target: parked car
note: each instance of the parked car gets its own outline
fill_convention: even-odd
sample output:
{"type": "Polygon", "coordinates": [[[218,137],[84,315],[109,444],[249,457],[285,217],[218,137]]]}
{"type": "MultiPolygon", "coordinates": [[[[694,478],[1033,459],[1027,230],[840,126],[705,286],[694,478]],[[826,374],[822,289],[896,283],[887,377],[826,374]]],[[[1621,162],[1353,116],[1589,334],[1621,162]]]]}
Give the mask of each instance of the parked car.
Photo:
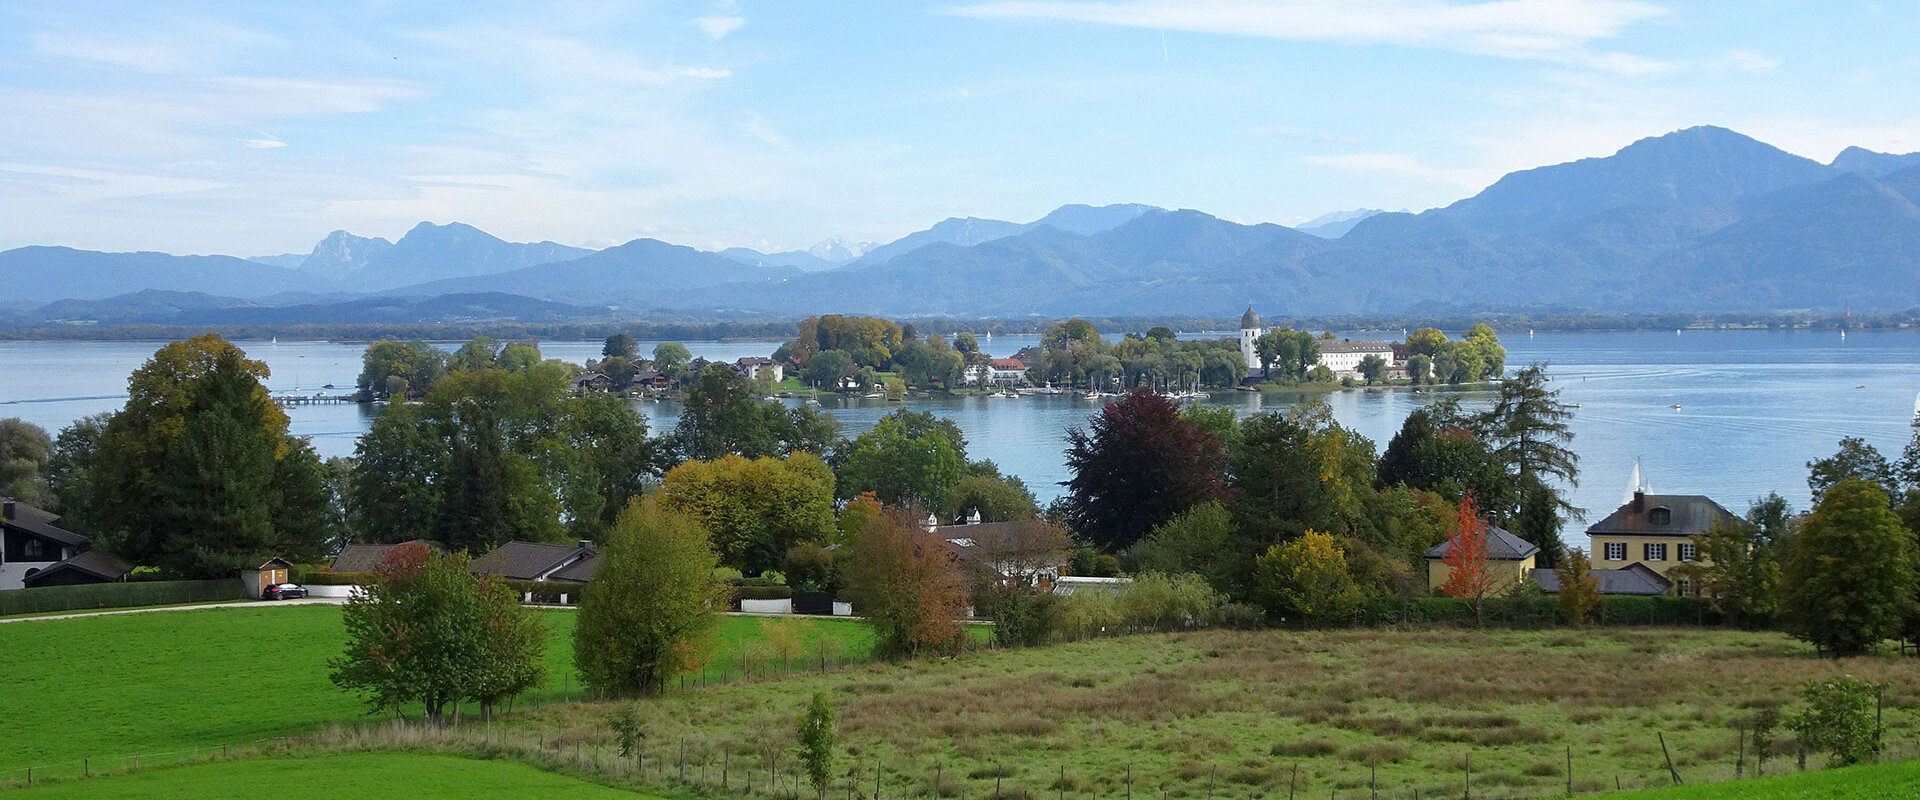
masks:
{"type": "Polygon", "coordinates": [[[268,600],[295,599],[308,597],[308,590],[298,584],[288,583],[269,585],[263,589],[261,599],[268,600]]]}

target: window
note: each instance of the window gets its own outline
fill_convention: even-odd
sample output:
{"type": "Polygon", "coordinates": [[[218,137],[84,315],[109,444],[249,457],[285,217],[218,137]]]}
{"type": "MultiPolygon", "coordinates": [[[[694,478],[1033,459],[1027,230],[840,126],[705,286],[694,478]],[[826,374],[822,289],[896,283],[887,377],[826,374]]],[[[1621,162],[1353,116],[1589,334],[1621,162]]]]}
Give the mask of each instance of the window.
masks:
{"type": "Polygon", "coordinates": [[[1643,545],[1643,560],[1650,562],[1663,562],[1667,560],[1667,545],[1664,543],[1648,543],[1643,545]]]}
{"type": "Polygon", "coordinates": [[[1604,544],[1604,560],[1609,561],[1625,561],[1627,547],[1625,542],[1609,542],[1604,544]]]}
{"type": "Polygon", "coordinates": [[[1676,582],[1676,595],[1682,597],[1699,597],[1699,589],[1692,581],[1683,579],[1676,582]]]}
{"type": "Polygon", "coordinates": [[[1657,507],[1649,511],[1649,520],[1650,524],[1659,525],[1669,525],[1671,522],[1671,510],[1664,507],[1657,507]]]}
{"type": "Polygon", "coordinates": [[[1697,550],[1697,546],[1691,543],[1682,543],[1678,545],[1678,556],[1680,561],[1689,562],[1696,561],[1698,557],[1697,550]]]}
{"type": "Polygon", "coordinates": [[[26,537],[22,543],[21,552],[21,561],[32,561],[45,560],[45,544],[37,538],[26,537]]]}

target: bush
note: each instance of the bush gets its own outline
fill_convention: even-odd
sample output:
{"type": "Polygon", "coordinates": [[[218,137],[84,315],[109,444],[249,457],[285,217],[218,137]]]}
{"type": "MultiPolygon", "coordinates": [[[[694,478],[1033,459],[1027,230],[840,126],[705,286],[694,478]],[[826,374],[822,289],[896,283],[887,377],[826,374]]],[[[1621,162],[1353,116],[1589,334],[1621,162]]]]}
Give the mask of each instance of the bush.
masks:
{"type": "Polygon", "coordinates": [[[295,571],[291,577],[293,582],[304,585],[337,586],[353,585],[360,586],[371,584],[376,578],[375,572],[334,572],[323,570],[295,571]]]}
{"type": "Polygon", "coordinates": [[[1808,707],[1788,720],[1788,727],[1794,731],[1800,743],[1810,751],[1828,753],[1830,766],[1846,766],[1869,762],[1882,748],[1882,738],[1876,715],[1883,686],[1869,683],[1848,676],[1809,681],[1802,695],[1808,707]]]}
{"type": "Polygon", "coordinates": [[[740,600],[776,600],[793,598],[794,593],[791,587],[785,586],[738,586],[729,588],[736,603],[740,600]]]}
{"type": "Polygon", "coordinates": [[[246,599],[245,587],[237,577],[213,580],[187,581],[151,581],[47,587],[0,591],[0,616],[140,606],[178,604],[246,599]]]}

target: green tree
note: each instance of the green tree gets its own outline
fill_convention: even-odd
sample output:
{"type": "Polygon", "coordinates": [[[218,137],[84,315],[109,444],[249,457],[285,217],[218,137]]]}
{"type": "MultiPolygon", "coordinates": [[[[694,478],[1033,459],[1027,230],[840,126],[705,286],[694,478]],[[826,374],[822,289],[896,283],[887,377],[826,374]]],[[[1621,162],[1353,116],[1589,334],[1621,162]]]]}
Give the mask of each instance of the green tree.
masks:
{"type": "Polygon", "coordinates": [[[1884,488],[1868,480],[1847,479],[1828,485],[1789,546],[1781,577],[1780,605],[1791,633],[1836,656],[1861,652],[1900,632],[1902,624],[1915,612],[1916,584],[1913,537],[1889,508],[1884,488]]]}
{"type": "Polygon", "coordinates": [[[362,400],[383,399],[397,393],[403,396],[423,396],[446,373],[450,359],[446,352],[426,342],[382,339],[371,343],[363,353],[363,368],[356,381],[362,400]]]}
{"type": "Polygon", "coordinates": [[[544,684],[547,677],[545,659],[548,630],[535,616],[533,611],[520,604],[518,595],[511,587],[490,576],[480,580],[476,588],[485,635],[481,665],[474,674],[466,696],[479,704],[483,718],[490,719],[498,704],[544,684]]]}
{"type": "Polygon", "coordinates": [[[1829,754],[1829,766],[1837,767],[1867,763],[1883,750],[1883,732],[1879,718],[1881,699],[1885,686],[1870,683],[1848,676],[1810,680],[1801,694],[1807,707],[1790,718],[1786,725],[1794,731],[1801,746],[1813,752],[1823,752],[1829,754]]]}
{"type": "Polygon", "coordinates": [[[1412,354],[1407,360],[1407,373],[1410,382],[1415,385],[1422,385],[1432,382],[1434,369],[1434,362],[1432,357],[1424,354],[1412,354]]]}
{"type": "Polygon", "coordinates": [[[855,365],[851,354],[843,350],[828,350],[815,355],[802,373],[807,383],[817,388],[835,390],[840,389],[840,380],[851,376],[855,365]]]}
{"type": "Polygon", "coordinates": [[[622,358],[631,362],[639,358],[638,343],[633,336],[623,333],[618,333],[607,337],[603,346],[602,353],[602,358],[622,358]]]}
{"type": "Polygon", "coordinates": [[[398,404],[388,407],[356,444],[354,469],[348,481],[347,518],[359,541],[390,543],[437,538],[437,525],[444,493],[443,473],[449,457],[449,447],[438,420],[430,418],[421,407],[398,404]]]}
{"type": "Polygon", "coordinates": [[[583,595],[574,639],[575,661],[586,685],[603,695],[626,696],[662,692],[667,681],[706,655],[725,599],[725,587],[714,575],[719,562],[706,529],[694,518],[661,508],[657,503],[641,502],[630,505],[611,528],[591,590],[583,595]]]}
{"type": "Polygon", "coordinates": [[[44,467],[53,455],[54,443],[45,430],[18,418],[0,419],[0,495],[38,506],[52,506],[52,498],[43,474],[44,467]]]}
{"type": "Polygon", "coordinates": [[[1514,478],[1521,507],[1506,509],[1504,516],[1516,523],[1514,533],[1541,548],[1542,565],[1553,566],[1565,548],[1558,535],[1561,518],[1579,518],[1582,514],[1554,484],[1571,487],[1578,484],[1578,456],[1569,446],[1574,436],[1568,423],[1574,415],[1570,406],[1559,399],[1559,391],[1546,388],[1545,364],[1535,363],[1499,383],[1497,400],[1481,419],[1479,427],[1495,457],[1514,478]]]}
{"type": "Polygon", "coordinates": [[[751,460],[732,455],[709,461],[688,461],[667,472],[658,493],[663,510],[689,515],[708,531],[723,563],[751,576],[780,567],[789,549],[802,542],[826,542],[833,530],[834,479],[831,471],[818,457],[800,451],[785,459],[767,457],[751,460]]]}
{"type": "Polygon", "coordinates": [[[1367,354],[1358,365],[1358,370],[1367,383],[1371,385],[1383,379],[1387,370],[1387,362],[1376,354],[1367,354]]]}
{"type": "Polygon", "coordinates": [[[566,524],[572,539],[595,539],[608,527],[632,499],[641,495],[649,480],[660,472],[656,443],[647,437],[646,420],[628,403],[612,395],[596,394],[568,400],[562,406],[556,441],[546,457],[548,477],[558,479],[566,524]]]}
{"type": "Polygon", "coordinates": [[[465,559],[458,555],[436,556],[420,545],[409,545],[401,552],[391,553],[377,571],[377,579],[350,598],[342,612],[348,639],[343,655],[329,661],[331,679],[340,688],[361,692],[371,711],[400,712],[407,703],[422,703],[424,718],[431,726],[443,723],[446,706],[471,696],[489,655],[487,624],[478,579],[468,571],[465,559]]]}
{"type": "Polygon", "coordinates": [[[1141,389],[1103,407],[1085,429],[1070,429],[1066,461],[1071,473],[1063,503],[1069,526],[1082,539],[1114,550],[1124,549],[1173,516],[1197,504],[1219,498],[1223,493],[1221,445],[1215,438],[1180,416],[1177,405],[1153,392],[1141,389]]]}
{"type": "Polygon", "coordinates": [[[75,530],[93,533],[101,532],[105,526],[100,522],[100,506],[95,499],[100,441],[112,412],[88,416],[75,421],[60,431],[54,442],[51,454],[45,465],[45,474],[52,501],[50,508],[63,515],[63,523],[75,530]]]}
{"type": "Polygon", "coordinates": [[[1040,510],[1033,494],[1017,476],[1002,476],[991,462],[980,462],[969,466],[969,473],[955,482],[938,508],[944,519],[961,519],[978,512],[983,522],[1002,522],[1037,517],[1040,510]]]}
{"type": "Polygon", "coordinates": [[[966,441],[955,423],[926,413],[899,409],[880,419],[873,428],[850,441],[835,458],[837,495],[845,500],[870,491],[885,505],[937,508],[967,471],[966,441]]]}
{"type": "Polygon", "coordinates": [[[1816,501],[1833,485],[1846,480],[1863,480],[1878,484],[1891,498],[1899,495],[1899,482],[1893,467],[1877,449],[1857,436],[1840,439],[1839,450],[1832,456],[1807,462],[1809,473],[1808,486],[1816,501]]]}
{"type": "Polygon", "coordinates": [[[1438,355],[1442,347],[1448,340],[1444,333],[1434,328],[1424,327],[1415,330],[1406,337],[1406,344],[1411,354],[1427,356],[1431,359],[1438,355]]]}
{"type": "Polygon", "coordinates": [[[1362,596],[1349,571],[1344,551],[1331,535],[1311,530],[1290,542],[1270,547],[1254,561],[1254,582],[1259,598],[1275,619],[1289,619],[1321,624],[1344,621],[1358,608],[1362,596]]]}
{"type": "Polygon", "coordinates": [[[827,693],[815,692],[808,708],[796,721],[799,758],[819,797],[824,800],[832,774],[836,747],[835,714],[827,693]]]}
{"type": "Polygon", "coordinates": [[[1269,412],[1248,416],[1242,423],[1239,437],[1228,455],[1227,484],[1233,493],[1237,528],[1248,552],[1261,552],[1313,529],[1347,535],[1356,533],[1368,522],[1364,504],[1376,476],[1372,442],[1334,422],[1329,406],[1320,402],[1307,402],[1281,413],[1269,412]]]}
{"type": "Polygon", "coordinates": [[[709,364],[701,373],[696,383],[687,389],[682,414],[672,437],[677,456],[684,459],[711,459],[730,454],[751,458],[782,455],[801,450],[820,453],[837,438],[837,425],[830,416],[803,408],[790,410],[778,402],[761,400],[749,382],[725,364],[709,364]]]}
{"type": "Polygon", "coordinates": [[[692,360],[692,355],[684,345],[677,342],[661,342],[652,350],[652,356],[654,368],[667,375],[676,377],[689,366],[692,360]]]}
{"type": "Polygon", "coordinates": [[[271,522],[277,541],[276,553],[297,562],[325,561],[344,545],[344,518],[335,490],[337,465],[321,460],[307,441],[297,439],[289,442],[287,452],[275,463],[271,476],[270,494],[282,499],[271,510],[271,522]]]}
{"type": "Polygon", "coordinates": [[[1496,330],[1484,322],[1473,325],[1465,334],[1465,342],[1473,351],[1479,365],[1479,373],[1472,379],[1498,378],[1504,371],[1506,353],[1505,348],[1500,344],[1496,330]]]}
{"type": "Polygon", "coordinates": [[[1456,400],[1450,399],[1412,410],[1383,452],[1378,463],[1377,477],[1379,485],[1386,487],[1398,485],[1438,493],[1452,504],[1470,494],[1483,506],[1495,508],[1512,508],[1515,504],[1512,482],[1503,465],[1476,432],[1478,422],[1462,413],[1456,400]]]}
{"type": "Polygon", "coordinates": [[[1576,626],[1584,626],[1601,600],[1597,576],[1593,575],[1590,561],[1582,548],[1572,548],[1555,571],[1561,588],[1555,598],[1555,604],[1563,619],[1576,626]]]}
{"type": "Polygon", "coordinates": [[[1750,618],[1764,618],[1772,614],[1780,576],[1779,555],[1775,546],[1763,536],[1760,526],[1749,520],[1716,520],[1706,532],[1692,537],[1699,560],[1678,565],[1671,573],[1678,578],[1691,581],[1730,625],[1735,626],[1750,618]]]}

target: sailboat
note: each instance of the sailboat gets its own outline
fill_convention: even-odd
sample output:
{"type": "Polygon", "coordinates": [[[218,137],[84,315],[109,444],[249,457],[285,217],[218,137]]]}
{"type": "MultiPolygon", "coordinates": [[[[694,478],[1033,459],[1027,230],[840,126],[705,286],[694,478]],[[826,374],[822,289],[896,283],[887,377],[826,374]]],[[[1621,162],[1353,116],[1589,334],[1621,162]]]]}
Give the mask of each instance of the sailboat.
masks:
{"type": "Polygon", "coordinates": [[[1920,394],[1916,394],[1915,406],[1913,419],[1911,425],[1920,429],[1920,394]]]}
{"type": "Polygon", "coordinates": [[[1651,490],[1643,475],[1640,458],[1636,457],[1623,502],[1623,504],[1632,502],[1635,494],[1650,494],[1651,490]]]}

